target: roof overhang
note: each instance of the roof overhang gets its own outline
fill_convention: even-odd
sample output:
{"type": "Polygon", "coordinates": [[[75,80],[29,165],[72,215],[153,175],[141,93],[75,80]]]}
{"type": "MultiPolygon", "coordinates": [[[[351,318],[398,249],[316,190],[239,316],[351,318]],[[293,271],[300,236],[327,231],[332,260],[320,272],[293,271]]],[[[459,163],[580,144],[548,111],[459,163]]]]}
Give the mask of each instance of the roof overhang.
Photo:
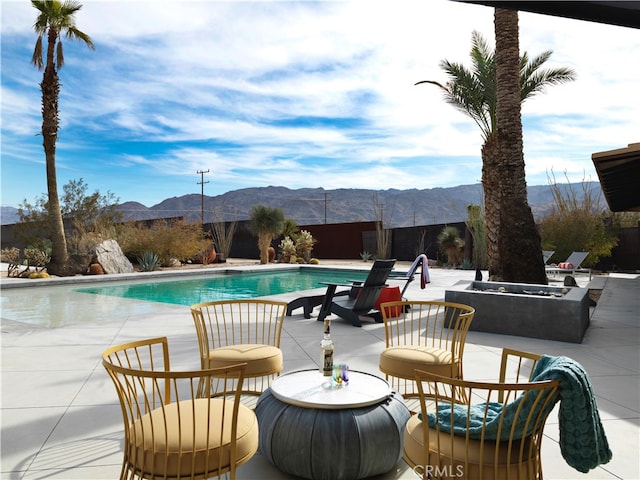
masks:
{"type": "Polygon", "coordinates": [[[631,211],[640,211],[640,143],[634,143],[625,148],[595,153],[591,156],[600,181],[601,186],[610,209],[614,212],[631,211]]]}
{"type": "Polygon", "coordinates": [[[640,1],[517,1],[453,0],[458,2],[476,4],[507,9],[512,9],[529,12],[588,21],[633,28],[640,28],[640,1]]]}

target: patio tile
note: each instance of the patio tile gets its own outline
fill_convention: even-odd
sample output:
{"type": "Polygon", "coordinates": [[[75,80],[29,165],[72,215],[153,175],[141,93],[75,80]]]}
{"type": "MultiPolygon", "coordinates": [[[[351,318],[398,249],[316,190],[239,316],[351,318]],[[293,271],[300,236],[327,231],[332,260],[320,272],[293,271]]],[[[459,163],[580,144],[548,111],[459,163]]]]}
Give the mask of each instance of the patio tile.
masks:
{"type": "Polygon", "coordinates": [[[7,371],[2,373],[2,412],[9,414],[4,409],[32,407],[47,408],[68,406],[78,394],[93,370],[77,371],[79,370],[43,371],[7,371]]]}
{"type": "MultiPolygon", "coordinates": [[[[40,408],[10,408],[4,407],[4,400],[0,418],[1,432],[1,446],[2,460],[1,465],[3,476],[11,472],[26,471],[30,466],[35,454],[40,450],[67,408],[68,406],[40,408]]],[[[8,478],[17,478],[17,475],[6,477],[8,478]]]]}
{"type": "MultiPolygon", "coordinates": [[[[115,300],[75,293],[69,305],[49,293],[45,298],[33,302],[48,307],[60,304],[66,314],[75,315],[72,324],[58,328],[44,328],[13,321],[18,314],[2,315],[2,417],[2,464],[1,479],[103,479],[119,477],[122,457],[122,421],[114,387],[100,363],[101,354],[108,346],[156,336],[168,336],[173,369],[200,368],[199,354],[194,326],[188,307],[127,300],[124,310],[112,315],[115,300]]],[[[566,355],[579,361],[589,374],[614,457],[610,463],[585,474],[573,470],[562,458],[558,444],[557,406],[549,419],[543,449],[543,470],[547,479],[640,479],[636,460],[640,428],[639,359],[639,280],[607,278],[599,304],[592,312],[592,322],[582,345],[478,332],[469,332],[464,361],[465,378],[496,380],[502,347],[555,355],[566,355]],[[622,294],[626,302],[618,301],[622,294]]],[[[384,347],[384,329],[382,324],[365,322],[359,329],[340,319],[334,319],[331,331],[335,346],[335,360],[348,362],[351,369],[381,375],[378,368],[379,355],[384,347]]],[[[314,318],[304,319],[301,312],[285,319],[282,340],[286,371],[318,367],[323,325],[314,318]]],[[[443,299],[445,289],[461,280],[472,281],[476,272],[433,269],[431,283],[423,291],[413,282],[406,294],[409,298],[431,300],[443,299]]],[[[290,480],[259,454],[238,469],[238,479],[290,480]]],[[[417,478],[407,465],[400,460],[397,470],[375,478],[382,480],[417,478]]],[[[33,296],[36,290],[21,292],[33,296]]]]}

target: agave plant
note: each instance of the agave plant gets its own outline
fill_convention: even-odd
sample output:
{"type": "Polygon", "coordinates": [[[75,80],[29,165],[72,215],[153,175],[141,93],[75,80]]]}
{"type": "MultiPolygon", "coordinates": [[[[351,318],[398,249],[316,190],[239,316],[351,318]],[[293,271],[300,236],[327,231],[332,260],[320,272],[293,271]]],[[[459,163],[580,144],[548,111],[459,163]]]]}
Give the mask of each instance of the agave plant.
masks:
{"type": "Polygon", "coordinates": [[[147,272],[156,270],[158,268],[160,261],[158,254],[151,251],[145,251],[141,256],[137,258],[141,271],[147,272]]]}

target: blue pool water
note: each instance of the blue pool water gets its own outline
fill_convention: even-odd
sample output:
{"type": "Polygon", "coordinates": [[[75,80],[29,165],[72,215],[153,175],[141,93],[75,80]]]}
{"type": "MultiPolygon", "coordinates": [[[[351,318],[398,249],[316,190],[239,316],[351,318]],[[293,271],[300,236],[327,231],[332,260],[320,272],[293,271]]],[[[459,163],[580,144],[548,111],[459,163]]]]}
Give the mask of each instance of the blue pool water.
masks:
{"type": "Polygon", "coordinates": [[[104,286],[96,286],[73,289],[76,292],[190,306],[196,303],[208,301],[252,298],[286,293],[323,287],[319,282],[348,282],[354,280],[364,280],[368,272],[351,270],[311,269],[298,269],[300,270],[274,271],[258,273],[237,273],[168,281],[161,281],[104,286]]]}

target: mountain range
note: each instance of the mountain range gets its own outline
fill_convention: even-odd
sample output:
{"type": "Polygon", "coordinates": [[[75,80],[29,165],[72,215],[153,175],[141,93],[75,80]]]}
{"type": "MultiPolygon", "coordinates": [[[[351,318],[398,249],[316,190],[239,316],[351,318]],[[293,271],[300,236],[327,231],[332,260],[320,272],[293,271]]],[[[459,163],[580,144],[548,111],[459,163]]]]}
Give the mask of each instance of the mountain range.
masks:
{"type": "MultiPolygon", "coordinates": [[[[369,221],[382,219],[388,228],[460,222],[467,218],[467,205],[483,203],[483,192],[480,184],[443,188],[398,190],[346,189],[326,190],[322,188],[291,189],[279,186],[248,188],[230,191],[217,196],[204,196],[192,194],[169,198],[151,207],[132,201],[119,204],[118,209],[123,212],[124,220],[147,220],[159,218],[182,217],[188,221],[200,221],[203,216],[205,222],[220,221],[249,220],[253,206],[260,204],[282,209],[286,218],[292,219],[299,225],[369,221]]],[[[540,219],[550,212],[555,203],[552,186],[528,186],[528,200],[536,219],[540,219]]],[[[10,207],[1,207],[0,214],[3,225],[18,222],[17,209],[10,207]]],[[[600,187],[599,182],[587,182],[581,185],[599,195],[600,187]]],[[[573,187],[568,184],[556,184],[560,191],[566,193],[573,187]]],[[[579,199],[583,194],[583,188],[572,188],[579,199]]]]}

